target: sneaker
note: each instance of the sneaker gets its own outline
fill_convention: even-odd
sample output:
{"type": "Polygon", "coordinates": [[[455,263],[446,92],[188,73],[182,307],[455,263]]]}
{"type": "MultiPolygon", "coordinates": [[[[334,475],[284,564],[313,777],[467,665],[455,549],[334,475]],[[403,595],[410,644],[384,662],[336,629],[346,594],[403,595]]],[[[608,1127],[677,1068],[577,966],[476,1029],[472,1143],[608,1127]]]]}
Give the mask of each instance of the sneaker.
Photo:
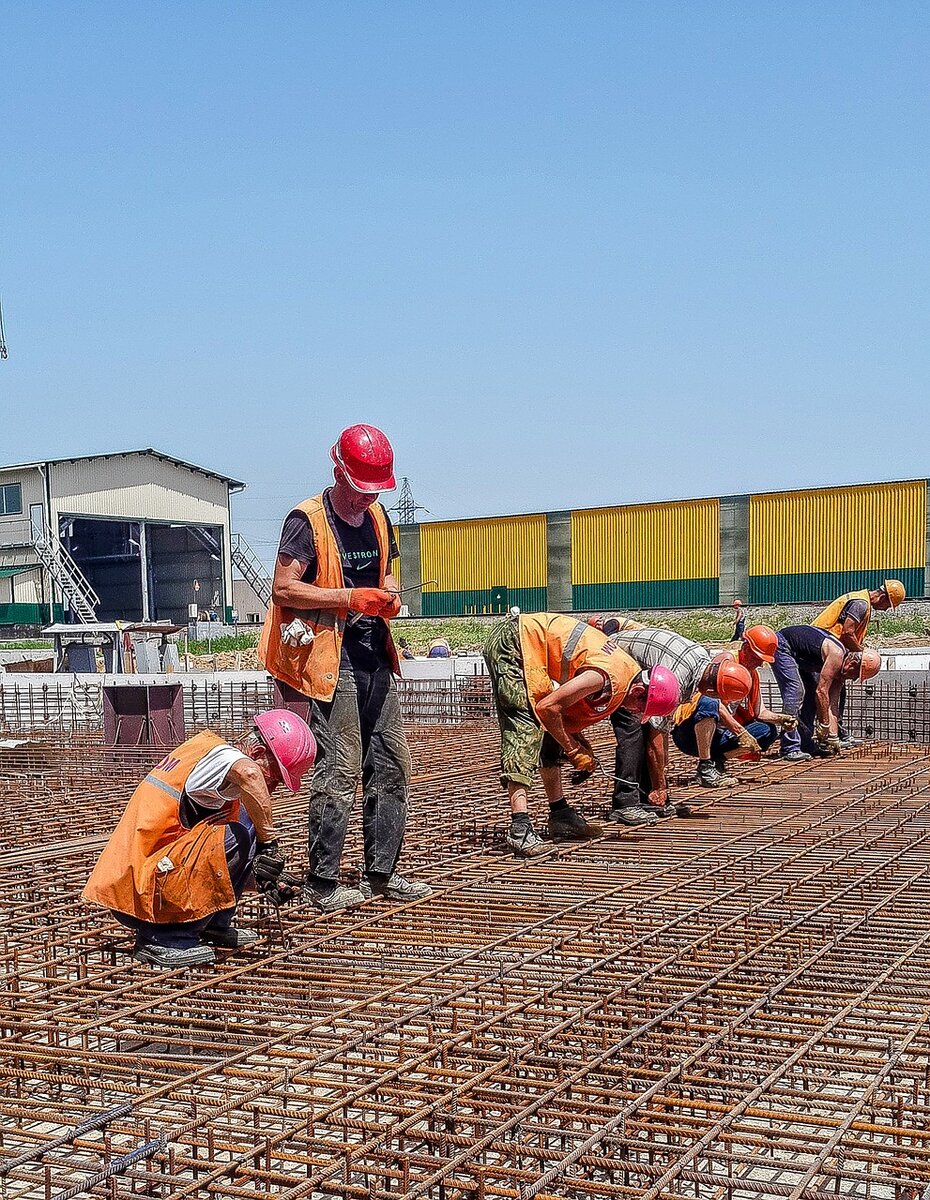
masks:
{"type": "Polygon", "coordinates": [[[859,747],[864,745],[864,740],[850,736],[846,737],[840,738],[840,748],[845,750],[859,747]]]}
{"type": "Polygon", "coordinates": [[[534,857],[546,852],[549,847],[536,833],[529,821],[518,825],[511,824],[508,828],[505,838],[507,844],[516,855],[522,857],[534,857]]]}
{"type": "Polygon", "coordinates": [[[691,806],[682,802],[674,805],[675,815],[679,818],[687,819],[693,815],[693,810],[691,806]]]}
{"type": "Polygon", "coordinates": [[[672,817],[676,815],[676,806],[670,802],[663,806],[659,806],[647,804],[643,806],[645,812],[649,815],[653,815],[654,819],[660,820],[672,817]]]}
{"type": "Polygon", "coordinates": [[[215,963],[215,954],[213,948],[207,945],[198,945],[184,949],[168,947],[149,942],[137,943],[133,956],[136,960],[160,967],[172,969],[215,963]]]}
{"type": "Polygon", "coordinates": [[[582,841],[602,836],[604,830],[600,826],[591,824],[576,810],[568,805],[556,812],[550,811],[548,822],[549,837],[555,840],[582,841]]]}
{"type": "Polygon", "coordinates": [[[699,764],[697,771],[697,782],[700,786],[710,788],[722,788],[728,786],[725,777],[712,762],[703,762],[699,764]]]}
{"type": "Polygon", "coordinates": [[[363,875],[360,880],[359,889],[366,900],[375,895],[381,896],[396,901],[411,901],[426,898],[433,894],[433,890],[428,884],[409,880],[401,875],[395,873],[387,880],[380,879],[373,885],[371,881],[363,875]]]}
{"type": "Polygon", "coordinates": [[[258,941],[260,936],[255,930],[247,929],[230,926],[225,928],[208,928],[201,933],[202,938],[213,945],[226,949],[238,949],[258,941]]]}
{"type": "Polygon", "coordinates": [[[795,763],[806,762],[812,760],[812,755],[806,752],[799,750],[793,750],[781,756],[782,760],[786,762],[795,763]]]}
{"type": "Polygon", "coordinates": [[[366,897],[360,889],[341,884],[337,884],[333,890],[327,893],[320,892],[309,886],[305,886],[302,893],[302,899],[304,903],[311,904],[321,912],[326,913],[334,912],[364,903],[366,897]]]}
{"type": "Polygon", "coordinates": [[[607,817],[608,821],[622,823],[628,826],[653,825],[657,823],[658,817],[653,813],[640,806],[627,806],[619,808],[611,808],[607,817]]]}
{"type": "Polygon", "coordinates": [[[727,766],[725,762],[715,762],[713,764],[721,778],[722,782],[722,786],[732,787],[741,784],[742,780],[728,771],[727,766]]]}

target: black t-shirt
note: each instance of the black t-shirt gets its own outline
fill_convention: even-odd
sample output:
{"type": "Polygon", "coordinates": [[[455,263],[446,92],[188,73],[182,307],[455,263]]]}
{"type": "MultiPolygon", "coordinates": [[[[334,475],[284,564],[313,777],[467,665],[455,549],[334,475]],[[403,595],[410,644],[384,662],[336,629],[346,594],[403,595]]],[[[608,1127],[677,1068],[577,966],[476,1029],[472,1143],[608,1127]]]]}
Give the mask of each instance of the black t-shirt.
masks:
{"type": "Polygon", "coordinates": [[[817,627],[806,625],[788,626],[779,631],[779,637],[787,647],[801,669],[818,674],[824,663],[824,642],[835,645],[845,652],[840,642],[828,632],[817,627]]]}
{"type": "MultiPolygon", "coordinates": [[[[374,520],[370,512],[366,512],[362,525],[357,527],[342,520],[334,511],[327,491],[324,495],[324,509],[339,548],[345,587],[380,587],[380,552],[374,520]]],[[[352,665],[368,671],[387,664],[387,626],[382,619],[350,612],[344,631],[343,650],[352,665]]],[[[306,564],[300,581],[312,584],[316,583],[317,557],[312,530],[307,516],[301,510],[293,510],[285,520],[278,552],[306,564]]],[[[388,531],[389,558],[393,560],[399,555],[390,518],[385,513],[388,531]]]]}

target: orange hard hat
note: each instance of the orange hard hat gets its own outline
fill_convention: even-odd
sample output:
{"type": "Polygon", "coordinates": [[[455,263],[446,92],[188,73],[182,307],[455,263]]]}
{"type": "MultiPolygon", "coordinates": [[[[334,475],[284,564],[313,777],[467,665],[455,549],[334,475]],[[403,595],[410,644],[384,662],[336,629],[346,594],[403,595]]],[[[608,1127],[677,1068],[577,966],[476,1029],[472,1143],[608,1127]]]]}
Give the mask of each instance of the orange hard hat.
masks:
{"type": "Polygon", "coordinates": [[[906,596],[906,591],[902,582],[894,579],[886,579],[883,584],[883,589],[888,597],[892,608],[893,609],[897,608],[906,596]]]}
{"type": "Polygon", "coordinates": [[[856,678],[860,681],[864,681],[874,677],[881,669],[882,662],[880,654],[876,651],[871,649],[867,649],[861,652],[859,673],[856,678]]]}
{"type": "Polygon", "coordinates": [[[390,441],[382,431],[370,425],[358,424],[345,429],[331,449],[331,456],[337,467],[342,469],[349,484],[359,493],[372,493],[394,489],[396,485],[393,471],[394,455],[390,441]]]}
{"type": "Polygon", "coordinates": [[[721,660],[716,663],[716,673],[714,687],[717,697],[727,705],[744,701],[750,693],[752,682],[750,672],[743,666],[731,660],[721,660]]]}
{"type": "Polygon", "coordinates": [[[763,624],[753,626],[746,630],[743,636],[743,641],[759,659],[766,663],[773,663],[777,647],[777,635],[771,627],[763,624]]]}

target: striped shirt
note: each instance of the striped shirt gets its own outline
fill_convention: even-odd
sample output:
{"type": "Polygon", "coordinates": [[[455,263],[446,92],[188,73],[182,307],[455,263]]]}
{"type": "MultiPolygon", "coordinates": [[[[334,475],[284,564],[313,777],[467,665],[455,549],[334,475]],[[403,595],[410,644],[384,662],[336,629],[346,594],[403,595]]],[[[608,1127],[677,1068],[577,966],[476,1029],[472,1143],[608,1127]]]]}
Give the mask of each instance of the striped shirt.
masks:
{"type": "MultiPolygon", "coordinates": [[[[659,665],[665,667],[675,675],[680,685],[680,702],[684,703],[694,695],[706,669],[711,662],[711,655],[702,645],[668,630],[645,627],[632,620],[620,618],[621,629],[608,638],[608,645],[619,646],[644,670],[659,665]]],[[[662,730],[670,730],[673,724],[672,717],[651,719],[651,724],[662,730]]]]}

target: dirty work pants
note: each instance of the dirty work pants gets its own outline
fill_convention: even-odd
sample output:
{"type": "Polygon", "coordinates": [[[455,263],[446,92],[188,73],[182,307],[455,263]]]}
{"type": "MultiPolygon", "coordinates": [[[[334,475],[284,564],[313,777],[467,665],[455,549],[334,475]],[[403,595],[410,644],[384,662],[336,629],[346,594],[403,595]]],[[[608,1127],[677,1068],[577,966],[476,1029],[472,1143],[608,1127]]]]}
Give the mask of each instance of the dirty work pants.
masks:
{"type": "Polygon", "coordinates": [[[648,803],[651,787],[646,750],[647,725],[642,724],[640,715],[620,707],[609,717],[618,744],[615,754],[615,776],[612,800],[612,808],[638,807],[648,803]]]}
{"type": "Polygon", "coordinates": [[[387,664],[370,671],[352,667],[343,656],[334,698],[330,702],[312,701],[310,723],[319,747],[310,782],[309,843],[309,873],[319,880],[335,883],[339,880],[341,855],[360,778],[362,785],[362,814],[365,875],[391,876],[403,846],[411,759],[401,722],[399,699],[391,668],[387,664]]]}
{"type": "Polygon", "coordinates": [[[783,731],[781,737],[781,754],[785,755],[793,751],[801,749],[808,753],[821,754],[813,739],[813,732],[816,715],[816,690],[820,674],[800,667],[788,650],[779,645],[776,651],[772,669],[781,694],[783,711],[799,718],[798,730],[783,731]]]}
{"type": "MultiPolygon", "coordinates": [[[[672,738],[676,746],[681,752],[693,757],[698,757],[698,751],[695,727],[701,720],[712,719],[717,723],[711,745],[711,759],[719,767],[724,765],[726,753],[736,749],[737,736],[729,730],[721,727],[719,721],[719,709],[720,701],[702,696],[693,715],[675,727],[672,732],[672,738]]],[[[767,750],[778,737],[780,732],[775,725],[759,720],[753,720],[744,727],[754,737],[763,751],[767,750]]]]}
{"type": "MultiPolygon", "coordinates": [[[[231,907],[196,921],[180,923],[157,923],[147,922],[126,914],[116,912],[112,914],[119,922],[136,932],[137,945],[150,944],[177,949],[189,949],[201,944],[201,933],[207,929],[227,929],[232,923],[237,908],[231,907]]],[[[228,824],[225,829],[224,846],[234,896],[239,899],[251,874],[251,867],[256,851],[256,834],[251,820],[243,810],[238,822],[228,824]]]]}

